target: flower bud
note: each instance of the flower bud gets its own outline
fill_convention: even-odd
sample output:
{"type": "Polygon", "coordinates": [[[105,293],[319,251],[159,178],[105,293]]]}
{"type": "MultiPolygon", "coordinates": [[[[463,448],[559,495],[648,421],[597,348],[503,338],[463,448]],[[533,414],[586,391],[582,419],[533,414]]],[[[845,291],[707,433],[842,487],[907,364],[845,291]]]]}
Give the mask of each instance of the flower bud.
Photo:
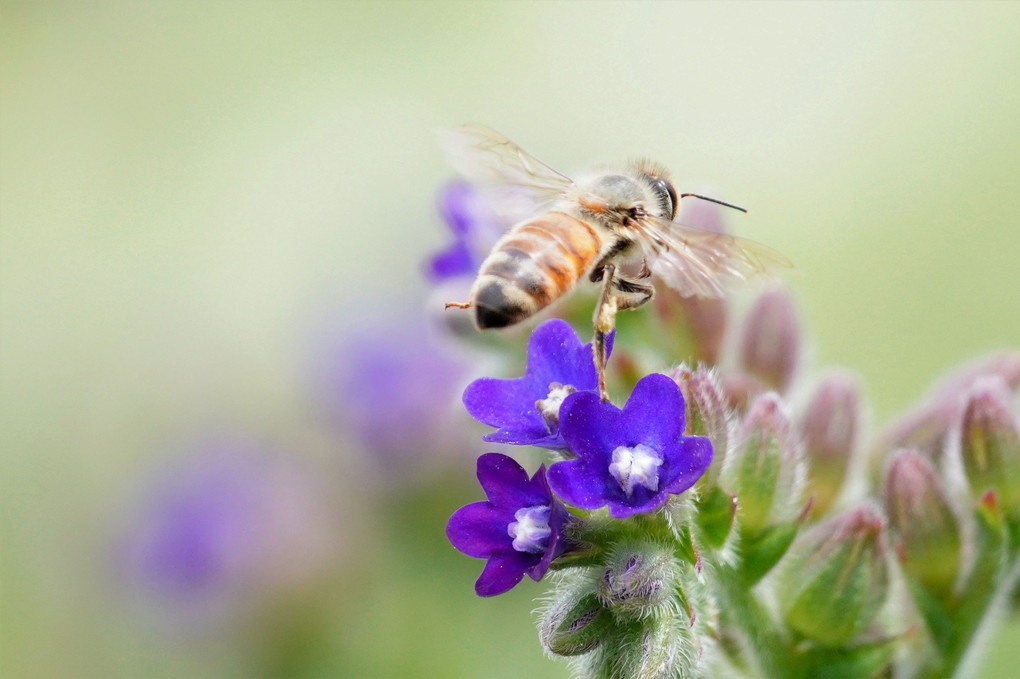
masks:
{"type": "Polygon", "coordinates": [[[867,629],[883,605],[888,587],[888,577],[882,540],[884,521],[876,509],[867,504],[856,510],[839,515],[817,526],[797,540],[788,552],[778,591],[781,610],[788,625],[802,635],[824,646],[838,646],[852,641],[867,629]]]}
{"type": "Polygon", "coordinates": [[[584,654],[599,645],[607,631],[613,627],[613,617],[610,611],[604,607],[595,592],[582,596],[556,601],[545,611],[540,627],[540,639],[545,648],[551,653],[563,656],[572,656],[584,654]]]}
{"type": "Polygon", "coordinates": [[[917,451],[907,449],[896,452],[889,465],[883,493],[883,502],[891,531],[899,540],[899,555],[904,571],[913,576],[931,592],[950,592],[956,581],[961,563],[962,544],[959,521],[950,502],[948,494],[933,465],[917,451]]]}
{"type": "Polygon", "coordinates": [[[755,376],[740,372],[732,372],[722,376],[721,382],[722,388],[727,404],[735,412],[741,414],[746,413],[750,404],[757,397],[769,390],[767,386],[755,376]]]}
{"type": "Polygon", "coordinates": [[[783,393],[789,387],[798,366],[801,347],[799,322],[788,291],[781,286],[762,293],[747,315],[740,344],[740,363],[743,370],[758,378],[771,388],[783,393]]]}
{"type": "Polygon", "coordinates": [[[881,472],[881,462],[890,451],[903,447],[911,447],[931,455],[939,454],[944,447],[950,430],[958,424],[966,404],[965,396],[976,384],[991,379],[1001,379],[1009,391],[1016,390],[1020,385],[1020,351],[993,353],[968,362],[937,382],[929,391],[922,403],[889,425],[877,439],[870,452],[870,466],[872,472],[881,472]]]}
{"type": "Polygon", "coordinates": [[[814,498],[813,512],[816,516],[824,514],[836,498],[843,484],[850,460],[858,439],[861,418],[860,387],[856,377],[847,371],[830,372],[817,385],[800,422],[800,430],[808,463],[808,475],[810,492],[814,498]]]}
{"type": "Polygon", "coordinates": [[[738,517],[745,535],[759,532],[770,525],[794,519],[800,511],[798,505],[804,482],[802,455],[790,432],[790,423],[783,400],[774,392],[767,392],[754,402],[741,427],[741,441],[723,472],[722,486],[738,496],[738,517]]]}
{"type": "Polygon", "coordinates": [[[577,676],[594,677],[626,677],[630,679],[670,679],[699,676],[697,671],[702,649],[687,620],[683,616],[665,615],[638,621],[620,621],[596,651],[583,659],[579,667],[583,668],[577,676]]]}
{"type": "Polygon", "coordinates": [[[646,617],[671,598],[677,587],[676,580],[677,565],[670,551],[659,547],[653,543],[643,543],[629,548],[618,548],[605,567],[599,586],[599,596],[603,603],[616,611],[627,612],[639,617],[646,617]]]}
{"type": "Polygon", "coordinates": [[[635,647],[635,652],[640,652],[640,660],[635,665],[635,673],[628,675],[644,679],[669,679],[675,677],[685,677],[696,676],[696,671],[702,650],[686,621],[681,617],[662,616],[649,622],[643,632],[640,646],[635,647]]]}
{"type": "Polygon", "coordinates": [[[972,492],[978,498],[990,489],[994,489],[1005,514],[1010,516],[1020,510],[1020,424],[1004,379],[996,377],[987,377],[975,382],[972,388],[963,414],[961,430],[961,454],[972,492]]]}
{"type": "Polygon", "coordinates": [[[706,488],[716,485],[720,470],[723,464],[730,441],[730,415],[726,400],[718,381],[715,371],[702,365],[693,371],[685,365],[680,365],[668,374],[679,385],[684,396],[686,425],[685,434],[706,436],[711,440],[714,453],[714,458],[708,470],[698,482],[699,487],[706,488]]]}

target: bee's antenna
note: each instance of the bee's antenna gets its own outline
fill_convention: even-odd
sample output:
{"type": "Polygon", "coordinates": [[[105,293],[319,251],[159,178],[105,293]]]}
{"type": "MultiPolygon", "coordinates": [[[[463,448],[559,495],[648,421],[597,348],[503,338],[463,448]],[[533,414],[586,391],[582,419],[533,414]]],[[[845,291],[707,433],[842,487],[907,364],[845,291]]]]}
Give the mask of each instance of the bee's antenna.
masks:
{"type": "Polygon", "coordinates": [[[738,210],[747,214],[748,211],[744,208],[737,205],[697,194],[689,193],[685,193],[680,195],[681,198],[686,197],[694,197],[738,210]]]}

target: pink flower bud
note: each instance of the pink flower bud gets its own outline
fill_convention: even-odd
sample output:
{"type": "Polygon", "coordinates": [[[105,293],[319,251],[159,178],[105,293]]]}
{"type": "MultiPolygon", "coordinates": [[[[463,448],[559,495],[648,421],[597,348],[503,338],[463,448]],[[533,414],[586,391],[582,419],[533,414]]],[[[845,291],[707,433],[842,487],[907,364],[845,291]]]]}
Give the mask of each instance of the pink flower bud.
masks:
{"type": "Polygon", "coordinates": [[[795,519],[801,510],[798,505],[804,482],[802,452],[791,434],[789,417],[783,400],[774,392],[768,392],[759,397],[752,405],[741,427],[739,444],[724,469],[721,483],[725,489],[736,494],[738,498],[738,518],[746,534],[755,533],[770,525],[795,519]]]}
{"type": "Polygon", "coordinates": [[[990,489],[996,490],[1003,510],[1008,516],[1020,510],[1020,423],[1010,393],[1004,380],[997,377],[987,377],[976,381],[971,390],[962,416],[961,435],[961,454],[972,492],[977,498],[990,489]]]}
{"type": "Polygon", "coordinates": [[[743,370],[755,376],[770,387],[784,393],[791,383],[799,363],[801,344],[799,322],[789,294],[785,288],[777,287],[763,293],[748,313],[744,324],[740,347],[740,363],[743,370]]]}
{"type": "Polygon", "coordinates": [[[843,484],[851,456],[856,447],[861,426],[861,399],[859,382],[854,374],[844,371],[834,371],[822,378],[818,384],[801,418],[800,429],[809,466],[808,470],[810,491],[814,498],[813,512],[816,516],[824,514],[836,498],[843,484]]]}
{"type": "Polygon", "coordinates": [[[959,522],[946,490],[931,462],[915,450],[906,449],[897,452],[890,461],[883,492],[883,502],[892,532],[898,540],[898,552],[905,572],[915,577],[928,589],[935,592],[950,592],[956,580],[961,563],[962,542],[959,522]]]}
{"type": "Polygon", "coordinates": [[[787,623],[800,634],[824,646],[840,646],[853,641],[867,630],[883,605],[888,590],[888,576],[882,540],[884,520],[875,508],[865,505],[855,510],[839,515],[817,526],[796,541],[786,556],[778,590],[780,606],[787,623]]]}
{"type": "Polygon", "coordinates": [[[700,486],[707,487],[715,485],[725,458],[731,438],[730,411],[714,370],[701,365],[697,369],[693,370],[682,364],[668,374],[680,386],[685,402],[686,434],[706,436],[711,440],[714,453],[713,462],[706,473],[699,482],[700,486]]]}

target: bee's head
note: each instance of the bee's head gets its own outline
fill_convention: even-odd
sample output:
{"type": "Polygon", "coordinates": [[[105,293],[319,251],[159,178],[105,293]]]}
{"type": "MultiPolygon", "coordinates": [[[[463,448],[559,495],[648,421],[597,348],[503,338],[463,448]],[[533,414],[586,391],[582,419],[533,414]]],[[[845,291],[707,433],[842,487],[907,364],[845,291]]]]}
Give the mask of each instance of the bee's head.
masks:
{"type": "Polygon", "coordinates": [[[672,183],[665,177],[653,175],[645,175],[651,189],[663,211],[663,216],[668,216],[669,220],[673,220],[676,215],[678,204],[678,197],[675,189],[672,183]]]}

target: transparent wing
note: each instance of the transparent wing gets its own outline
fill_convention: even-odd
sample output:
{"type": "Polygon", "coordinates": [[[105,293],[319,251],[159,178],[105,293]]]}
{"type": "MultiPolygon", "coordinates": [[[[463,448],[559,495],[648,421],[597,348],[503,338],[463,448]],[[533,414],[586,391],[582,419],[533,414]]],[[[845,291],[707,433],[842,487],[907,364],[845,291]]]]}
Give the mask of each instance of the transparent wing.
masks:
{"type": "Polygon", "coordinates": [[[560,197],[575,185],[573,181],[537,159],[500,134],[484,126],[474,124],[439,131],[440,144],[456,171],[466,179],[484,188],[492,189],[507,188],[507,195],[530,200],[537,206],[546,204],[560,197]]]}
{"type": "Polygon", "coordinates": [[[691,296],[712,298],[723,296],[732,284],[771,274],[778,268],[788,268],[793,265],[786,257],[771,248],[754,241],[653,218],[640,221],[635,225],[642,237],[641,242],[652,273],[683,296],[691,296]]]}

